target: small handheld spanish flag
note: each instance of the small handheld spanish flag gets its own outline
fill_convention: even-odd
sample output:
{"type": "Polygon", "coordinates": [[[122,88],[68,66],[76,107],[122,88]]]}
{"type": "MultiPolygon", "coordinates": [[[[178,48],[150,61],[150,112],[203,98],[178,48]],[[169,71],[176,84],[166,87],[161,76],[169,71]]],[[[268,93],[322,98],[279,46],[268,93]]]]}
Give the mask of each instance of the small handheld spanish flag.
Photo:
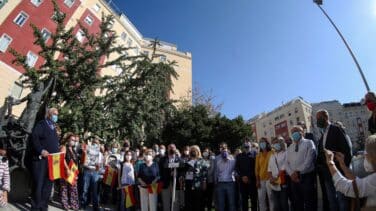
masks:
{"type": "Polygon", "coordinates": [[[162,182],[156,182],[158,183],[153,183],[147,186],[148,192],[151,194],[159,194],[162,190],[162,186],[163,188],[162,182]]]}
{"type": "Polygon", "coordinates": [[[78,167],[77,166],[72,159],[69,164],[70,173],[65,179],[70,185],[74,186],[76,184],[77,180],[78,179],[76,179],[79,173],[78,167]]]}
{"type": "Polygon", "coordinates": [[[129,208],[136,205],[136,199],[134,195],[134,187],[131,185],[127,186],[125,186],[122,191],[123,191],[125,199],[125,207],[128,208],[129,208]]]}
{"type": "Polygon", "coordinates": [[[53,154],[49,154],[47,160],[48,158],[48,166],[49,174],[49,178],[51,181],[62,178],[65,178],[65,166],[64,168],[65,153],[55,153],[53,154]]]}
{"type": "Polygon", "coordinates": [[[117,181],[117,176],[118,178],[117,171],[117,170],[109,166],[107,166],[105,170],[104,176],[103,179],[103,183],[112,187],[114,187],[116,185],[117,181]]]}

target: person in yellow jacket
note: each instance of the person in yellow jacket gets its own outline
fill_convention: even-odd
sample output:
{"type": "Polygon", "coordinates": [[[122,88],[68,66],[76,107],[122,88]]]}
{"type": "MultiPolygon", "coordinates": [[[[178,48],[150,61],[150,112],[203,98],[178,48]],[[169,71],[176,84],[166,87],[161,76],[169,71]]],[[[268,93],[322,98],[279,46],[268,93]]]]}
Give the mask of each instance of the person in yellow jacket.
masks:
{"type": "MultiPolygon", "coordinates": [[[[269,160],[272,154],[270,144],[267,139],[263,137],[263,138],[260,139],[259,143],[260,151],[256,157],[255,171],[256,177],[256,186],[258,190],[258,198],[260,211],[266,211],[268,206],[267,205],[266,197],[267,195],[269,200],[272,197],[271,196],[272,190],[268,184],[267,184],[269,180],[268,170],[268,166],[269,160]]],[[[269,206],[270,210],[273,210],[273,204],[271,200],[270,200],[269,201],[269,206]]]]}

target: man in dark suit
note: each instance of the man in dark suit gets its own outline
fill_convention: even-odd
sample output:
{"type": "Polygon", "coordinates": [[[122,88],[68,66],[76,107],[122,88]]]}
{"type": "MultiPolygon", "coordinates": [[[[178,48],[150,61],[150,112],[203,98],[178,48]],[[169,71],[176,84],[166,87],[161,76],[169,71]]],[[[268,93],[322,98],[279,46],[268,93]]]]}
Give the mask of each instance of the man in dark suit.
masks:
{"type": "Polygon", "coordinates": [[[32,198],[32,210],[42,210],[40,211],[48,210],[48,203],[52,188],[53,182],[49,180],[48,173],[48,163],[47,158],[49,154],[55,153],[59,152],[59,139],[56,130],[55,125],[58,119],[58,110],[55,108],[50,108],[47,113],[46,119],[39,122],[35,126],[31,136],[32,166],[32,173],[34,184],[34,188],[32,198]]]}
{"type": "MultiPolygon", "coordinates": [[[[325,186],[321,188],[326,190],[326,194],[329,202],[329,207],[331,211],[336,211],[338,210],[345,211],[349,210],[349,200],[342,194],[336,191],[328,168],[326,164],[324,150],[325,149],[336,152],[341,152],[345,157],[345,162],[348,167],[351,162],[352,156],[351,152],[351,148],[346,138],[345,132],[338,125],[332,124],[329,120],[329,113],[325,110],[319,110],[316,115],[318,128],[320,128],[322,135],[319,141],[318,146],[318,151],[317,166],[319,177],[321,181],[320,183],[325,186]]],[[[336,162],[337,168],[340,169],[338,162],[336,162]]]]}
{"type": "Polygon", "coordinates": [[[237,156],[236,159],[235,169],[239,177],[239,183],[240,183],[239,187],[241,196],[242,208],[243,211],[248,211],[248,199],[251,199],[251,211],[257,211],[257,198],[258,200],[257,193],[256,183],[255,170],[255,165],[256,153],[251,150],[251,144],[249,140],[244,141],[244,151],[237,156]]]}
{"type": "MultiPolygon", "coordinates": [[[[169,164],[172,163],[182,163],[182,159],[177,156],[176,153],[176,148],[175,144],[172,144],[168,145],[168,151],[166,155],[159,160],[159,167],[160,171],[161,181],[163,184],[162,194],[162,199],[163,211],[169,211],[171,210],[171,206],[173,179],[173,168],[169,168],[169,164]]],[[[172,210],[177,211],[181,210],[180,209],[180,205],[179,197],[175,197],[174,209],[172,210]]],[[[176,180],[176,188],[177,190],[181,190],[179,183],[179,178],[182,174],[179,169],[178,174],[176,180]]],[[[176,196],[177,196],[177,192],[176,191],[176,196]]]]}

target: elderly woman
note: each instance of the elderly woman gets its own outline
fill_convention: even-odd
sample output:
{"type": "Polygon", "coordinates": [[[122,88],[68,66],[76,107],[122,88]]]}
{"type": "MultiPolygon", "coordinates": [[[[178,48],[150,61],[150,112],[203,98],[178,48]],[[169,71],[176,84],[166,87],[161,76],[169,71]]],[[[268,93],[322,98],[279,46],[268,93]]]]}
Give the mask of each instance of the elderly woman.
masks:
{"type": "Polygon", "coordinates": [[[285,165],[286,161],[286,147],[285,140],[281,137],[272,139],[272,148],[274,149],[274,153],[270,158],[268,166],[269,181],[273,188],[271,196],[271,199],[274,203],[274,211],[289,211],[288,201],[285,165]]]}
{"type": "Polygon", "coordinates": [[[372,135],[367,138],[365,145],[365,151],[364,166],[365,170],[371,174],[364,178],[356,178],[347,167],[344,162],[344,156],[340,153],[334,153],[328,150],[325,151],[326,155],[327,164],[333,179],[336,190],[340,192],[349,197],[355,198],[356,194],[353,187],[357,187],[358,191],[358,198],[367,197],[365,207],[370,210],[375,210],[376,206],[376,172],[375,174],[376,166],[376,135],[372,135]],[[336,167],[336,166],[333,160],[335,158],[339,163],[342,170],[347,178],[344,177],[336,167]]]}

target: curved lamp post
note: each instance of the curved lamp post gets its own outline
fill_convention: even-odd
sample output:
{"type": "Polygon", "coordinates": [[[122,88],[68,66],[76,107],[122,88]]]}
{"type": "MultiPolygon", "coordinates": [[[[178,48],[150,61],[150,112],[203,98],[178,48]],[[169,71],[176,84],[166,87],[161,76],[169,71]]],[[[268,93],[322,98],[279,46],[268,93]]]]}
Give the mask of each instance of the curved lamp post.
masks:
{"type": "Polygon", "coordinates": [[[367,91],[370,91],[370,89],[364,74],[356,58],[349,45],[346,41],[344,37],[338,28],[333,21],[321,6],[323,2],[322,0],[313,0],[314,2],[327,18],[332,25],[335,29],[341,38],[343,42],[348,50],[354,61],[361,76],[365,86],[366,86],[367,91]]]}

